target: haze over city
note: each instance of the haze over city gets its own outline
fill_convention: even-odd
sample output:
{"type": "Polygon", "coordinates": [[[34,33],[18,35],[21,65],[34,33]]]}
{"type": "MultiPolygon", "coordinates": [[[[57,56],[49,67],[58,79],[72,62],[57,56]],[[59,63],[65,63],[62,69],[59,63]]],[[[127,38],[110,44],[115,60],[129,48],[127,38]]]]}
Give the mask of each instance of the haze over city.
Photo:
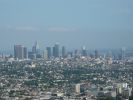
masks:
{"type": "Polygon", "coordinates": [[[37,39],[40,47],[49,46],[53,46],[57,42],[64,45],[68,48],[79,48],[84,45],[88,48],[94,49],[97,48],[119,48],[123,47],[132,48],[133,38],[132,40],[133,34],[133,0],[38,0],[0,0],[0,42],[1,50],[6,50],[12,48],[14,44],[22,44],[28,47],[31,47],[37,39]]]}
{"type": "Polygon", "coordinates": [[[133,30],[133,0],[0,0],[0,100],[133,100],[133,30]]]}

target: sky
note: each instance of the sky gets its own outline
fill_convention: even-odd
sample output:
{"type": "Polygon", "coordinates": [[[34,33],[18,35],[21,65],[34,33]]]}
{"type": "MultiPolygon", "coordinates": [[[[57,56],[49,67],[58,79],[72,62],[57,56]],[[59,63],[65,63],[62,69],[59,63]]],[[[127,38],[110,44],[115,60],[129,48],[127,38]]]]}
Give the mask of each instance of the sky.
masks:
{"type": "Polygon", "coordinates": [[[119,48],[123,47],[132,48],[133,46],[133,0],[0,0],[0,50],[4,50],[13,48],[14,44],[21,44],[30,48],[33,46],[35,41],[38,41],[38,43],[41,48],[45,48],[47,46],[53,46],[57,41],[60,45],[64,45],[68,48],[79,48],[85,45],[88,49],[103,48],[119,48]]]}

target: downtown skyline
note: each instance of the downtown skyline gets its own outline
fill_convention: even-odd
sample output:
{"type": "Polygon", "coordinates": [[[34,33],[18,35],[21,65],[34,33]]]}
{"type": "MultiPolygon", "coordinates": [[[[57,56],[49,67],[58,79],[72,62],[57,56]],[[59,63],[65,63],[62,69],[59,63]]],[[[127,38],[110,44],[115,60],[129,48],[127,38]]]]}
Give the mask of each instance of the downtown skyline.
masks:
{"type": "Polygon", "coordinates": [[[133,0],[0,0],[0,100],[133,100],[133,0]]]}

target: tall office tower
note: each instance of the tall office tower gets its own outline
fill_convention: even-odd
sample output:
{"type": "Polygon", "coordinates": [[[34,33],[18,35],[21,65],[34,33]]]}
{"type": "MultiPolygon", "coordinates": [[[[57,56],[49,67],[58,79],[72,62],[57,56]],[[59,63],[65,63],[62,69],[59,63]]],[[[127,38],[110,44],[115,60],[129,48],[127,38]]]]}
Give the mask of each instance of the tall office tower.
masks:
{"type": "Polygon", "coordinates": [[[42,57],[39,47],[37,40],[32,48],[32,51],[33,55],[36,55],[34,56],[36,60],[36,58],[41,58],[42,57]]]}
{"type": "Polygon", "coordinates": [[[24,58],[27,59],[28,57],[28,51],[26,47],[24,47],[23,50],[24,54],[24,58]]]}
{"type": "Polygon", "coordinates": [[[56,53],[55,46],[53,48],[53,54],[52,52],[53,56],[54,58],[56,54],[54,53],[56,53]]]}
{"type": "Polygon", "coordinates": [[[85,46],[83,46],[82,49],[82,56],[87,56],[87,51],[85,46]]]}
{"type": "Polygon", "coordinates": [[[48,59],[50,59],[52,55],[51,48],[52,47],[48,47],[46,48],[48,55],[48,59]]]}
{"type": "Polygon", "coordinates": [[[17,59],[27,59],[27,48],[21,45],[14,45],[14,57],[17,59]]]}
{"type": "Polygon", "coordinates": [[[14,45],[14,57],[17,59],[23,59],[23,46],[21,45],[14,45]]]}
{"type": "Polygon", "coordinates": [[[95,50],[95,58],[96,60],[99,56],[99,54],[97,50],[95,50]]]}
{"type": "Polygon", "coordinates": [[[36,47],[34,45],[32,48],[32,52],[35,53],[36,53],[36,47]]]}
{"type": "Polygon", "coordinates": [[[64,59],[67,55],[66,54],[66,49],[64,45],[62,48],[62,56],[64,59]]]}
{"type": "Polygon", "coordinates": [[[48,59],[48,50],[47,49],[43,51],[43,59],[46,60],[48,59]]]}
{"type": "Polygon", "coordinates": [[[79,56],[79,51],[76,49],[74,52],[74,56],[77,57],[79,56]]]}
{"type": "Polygon", "coordinates": [[[36,49],[36,53],[39,54],[40,52],[40,50],[38,42],[36,40],[35,45],[36,49]]]}
{"type": "Polygon", "coordinates": [[[53,48],[53,56],[56,57],[54,58],[59,57],[59,44],[55,44],[55,46],[53,48]]]}
{"type": "Polygon", "coordinates": [[[38,53],[39,51],[39,46],[37,40],[32,48],[32,52],[34,53],[38,53]]]}
{"type": "Polygon", "coordinates": [[[122,48],[121,49],[121,58],[120,59],[124,61],[125,59],[126,52],[126,48],[124,47],[122,48]]]}

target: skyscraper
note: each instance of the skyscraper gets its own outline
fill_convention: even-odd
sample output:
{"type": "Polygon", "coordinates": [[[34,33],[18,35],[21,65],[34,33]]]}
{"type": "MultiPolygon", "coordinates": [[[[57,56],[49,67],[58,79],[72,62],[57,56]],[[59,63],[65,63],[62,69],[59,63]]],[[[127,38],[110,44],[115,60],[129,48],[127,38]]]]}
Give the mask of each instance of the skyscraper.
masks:
{"type": "Polygon", "coordinates": [[[43,59],[46,60],[48,59],[48,50],[47,49],[43,51],[43,59]]]}
{"type": "Polygon", "coordinates": [[[62,48],[62,57],[65,58],[66,56],[66,49],[64,45],[62,48]]]}
{"type": "Polygon", "coordinates": [[[55,44],[53,48],[53,56],[56,57],[54,58],[59,57],[59,44],[55,44]]]}
{"type": "Polygon", "coordinates": [[[97,50],[95,50],[95,58],[96,60],[99,56],[99,54],[97,50]]]}
{"type": "Polygon", "coordinates": [[[79,52],[80,51],[76,49],[74,52],[74,56],[76,57],[80,56],[79,52]]]}
{"type": "Polygon", "coordinates": [[[32,52],[37,54],[39,50],[39,46],[37,40],[32,48],[32,52]]]}
{"type": "Polygon", "coordinates": [[[85,46],[83,46],[82,49],[82,56],[87,56],[87,51],[85,46]]]}
{"type": "Polygon", "coordinates": [[[53,48],[53,57],[55,57],[56,53],[55,46],[53,48]]]}
{"type": "Polygon", "coordinates": [[[39,58],[43,57],[42,56],[40,52],[39,46],[37,40],[32,48],[32,55],[34,55],[34,59],[39,58]]]}
{"type": "Polygon", "coordinates": [[[34,45],[32,48],[32,52],[35,53],[36,53],[36,47],[34,45]]]}
{"type": "Polygon", "coordinates": [[[125,61],[123,60],[125,60],[126,52],[126,48],[124,47],[122,48],[121,49],[121,60],[125,61]]]}
{"type": "Polygon", "coordinates": [[[17,59],[27,59],[27,48],[21,45],[14,45],[14,57],[17,59]]]}
{"type": "Polygon", "coordinates": [[[26,47],[23,47],[23,49],[24,55],[23,55],[26,60],[28,57],[28,51],[26,47]]]}
{"type": "Polygon", "coordinates": [[[48,55],[48,59],[50,59],[52,55],[51,48],[52,47],[48,47],[46,48],[48,55]]]}

